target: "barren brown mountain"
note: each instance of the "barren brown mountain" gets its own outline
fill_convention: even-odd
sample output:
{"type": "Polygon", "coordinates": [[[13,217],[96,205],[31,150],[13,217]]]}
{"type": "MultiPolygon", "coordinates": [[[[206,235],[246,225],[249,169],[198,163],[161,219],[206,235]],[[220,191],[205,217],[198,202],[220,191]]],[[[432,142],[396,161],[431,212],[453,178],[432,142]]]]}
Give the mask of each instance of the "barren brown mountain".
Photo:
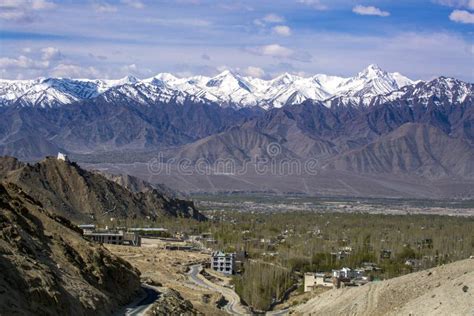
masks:
{"type": "Polygon", "coordinates": [[[139,273],[127,262],[113,255],[101,245],[94,245],[84,240],[77,228],[66,219],[50,213],[40,202],[28,195],[19,187],[13,184],[0,184],[0,270],[2,271],[0,279],[0,315],[109,315],[121,305],[129,302],[140,288],[139,273]]]}
{"type": "Polygon", "coordinates": [[[133,192],[113,181],[109,180],[100,174],[84,170],[74,163],[59,160],[55,158],[47,158],[42,161],[33,165],[25,165],[8,173],[4,181],[14,183],[20,187],[28,194],[33,197],[54,213],[64,216],[73,221],[79,222],[99,220],[106,217],[125,218],[134,218],[143,217],[158,218],[163,216],[178,217],[188,217],[204,221],[204,216],[195,209],[193,202],[168,197],[155,189],[151,189],[146,192],[133,192]]]}
{"type": "Polygon", "coordinates": [[[346,152],[332,160],[329,166],[338,170],[354,171],[358,173],[372,173],[399,174],[404,173],[431,178],[449,177],[474,178],[474,148],[462,139],[452,138],[433,126],[426,124],[407,123],[394,131],[361,148],[346,152]]]}

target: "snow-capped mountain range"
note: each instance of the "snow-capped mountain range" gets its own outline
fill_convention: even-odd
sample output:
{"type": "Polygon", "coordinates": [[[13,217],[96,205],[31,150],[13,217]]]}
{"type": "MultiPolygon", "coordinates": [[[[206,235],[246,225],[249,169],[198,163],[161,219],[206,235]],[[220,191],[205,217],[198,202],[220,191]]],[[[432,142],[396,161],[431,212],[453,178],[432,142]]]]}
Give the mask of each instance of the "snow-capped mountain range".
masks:
{"type": "MultiPolygon", "coordinates": [[[[412,86],[420,82],[412,80],[398,73],[389,73],[374,65],[370,65],[355,76],[348,78],[318,74],[311,77],[301,77],[286,73],[270,80],[242,76],[227,70],[214,77],[198,76],[180,78],[168,73],[161,73],[151,78],[140,80],[132,76],[116,80],[102,80],[55,78],[41,78],[34,80],[0,80],[0,106],[15,105],[26,106],[52,107],[70,104],[79,101],[100,97],[109,102],[136,102],[142,104],[152,104],[158,102],[182,104],[187,100],[199,103],[211,102],[219,104],[224,107],[229,106],[236,108],[259,106],[264,109],[279,108],[286,105],[299,104],[307,100],[322,101],[328,107],[348,104],[368,107],[376,99],[392,99],[403,93],[402,87],[412,86]]],[[[459,98],[465,97],[468,92],[455,96],[459,98]]],[[[448,92],[450,87],[445,87],[448,92]]]]}
{"type": "MultiPolygon", "coordinates": [[[[413,184],[405,187],[398,182],[402,175],[427,177],[414,182],[424,184],[426,179],[463,179],[456,192],[472,197],[474,183],[465,189],[465,179],[474,180],[474,84],[452,78],[440,77],[427,81],[414,82],[397,73],[388,73],[375,66],[370,66],[352,78],[317,75],[305,78],[286,74],[267,80],[246,77],[227,71],[211,78],[200,76],[181,78],[165,73],[144,80],[128,77],[118,80],[81,80],[52,78],[23,81],[0,80],[0,137],[0,155],[16,156],[28,161],[63,152],[80,157],[85,161],[119,163],[144,162],[160,153],[177,161],[184,159],[196,163],[203,160],[213,162],[219,159],[230,159],[238,163],[268,154],[265,150],[271,144],[277,142],[281,147],[282,159],[317,159],[323,172],[328,172],[327,177],[336,180],[329,192],[340,190],[347,196],[359,191],[361,175],[376,182],[367,185],[369,191],[380,186],[380,177],[395,176],[396,184],[387,185],[388,195],[413,197],[413,184]],[[347,183],[355,183],[357,190],[347,190],[347,183]],[[349,175],[342,183],[338,181],[342,175],[349,175]]],[[[228,186],[223,182],[222,190],[235,190],[234,183],[240,181],[229,180],[228,186]]],[[[266,191],[282,179],[275,179],[260,187],[266,191]]],[[[301,190],[323,187],[321,183],[305,184],[301,190]]],[[[438,196],[440,189],[427,183],[434,196],[438,196]]],[[[293,184],[301,180],[294,178],[289,188],[294,192],[293,184]]]]}
{"type": "Polygon", "coordinates": [[[371,65],[355,76],[348,78],[320,74],[310,77],[303,77],[292,75],[287,73],[270,80],[264,80],[256,78],[242,76],[227,70],[214,77],[196,76],[185,78],[180,78],[168,73],[161,73],[151,78],[140,80],[132,76],[128,76],[118,80],[103,80],[52,78],[41,78],[34,80],[0,80],[0,105],[11,105],[51,107],[68,104],[78,101],[102,96],[109,101],[113,101],[118,98],[123,98],[144,104],[156,102],[172,102],[181,103],[188,99],[198,102],[214,102],[223,106],[244,107],[259,106],[265,109],[278,108],[287,105],[300,103],[308,99],[322,101],[341,96],[352,99],[362,100],[362,104],[368,104],[363,100],[368,100],[377,95],[383,95],[399,89],[404,86],[416,83],[399,73],[388,73],[375,65],[371,65]]]}

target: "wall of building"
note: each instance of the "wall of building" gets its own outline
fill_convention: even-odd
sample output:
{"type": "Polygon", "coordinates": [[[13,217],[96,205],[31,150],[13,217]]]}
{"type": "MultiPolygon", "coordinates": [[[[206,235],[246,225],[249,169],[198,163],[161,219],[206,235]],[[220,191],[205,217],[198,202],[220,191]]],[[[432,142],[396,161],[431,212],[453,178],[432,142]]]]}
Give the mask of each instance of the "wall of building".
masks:
{"type": "Polygon", "coordinates": [[[215,271],[230,275],[235,273],[235,258],[234,254],[224,254],[222,255],[212,255],[211,258],[211,269],[215,271]]]}

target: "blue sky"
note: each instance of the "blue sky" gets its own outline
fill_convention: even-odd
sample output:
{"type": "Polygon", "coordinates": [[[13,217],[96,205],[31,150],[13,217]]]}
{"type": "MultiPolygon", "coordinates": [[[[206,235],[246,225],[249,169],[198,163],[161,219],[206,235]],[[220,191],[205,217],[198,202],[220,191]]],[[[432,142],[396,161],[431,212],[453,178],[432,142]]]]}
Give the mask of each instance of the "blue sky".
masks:
{"type": "Polygon", "coordinates": [[[308,76],[318,73],[351,76],[373,62],[388,71],[398,71],[414,79],[429,79],[443,74],[474,82],[474,0],[400,0],[396,1],[290,0],[217,1],[207,0],[95,0],[87,1],[33,0],[3,0],[0,4],[0,77],[8,79],[25,79],[47,76],[102,78],[118,78],[130,74],[142,78],[150,77],[160,72],[171,72],[180,76],[197,75],[214,75],[225,69],[230,69],[241,74],[267,78],[286,72],[308,76]]]}

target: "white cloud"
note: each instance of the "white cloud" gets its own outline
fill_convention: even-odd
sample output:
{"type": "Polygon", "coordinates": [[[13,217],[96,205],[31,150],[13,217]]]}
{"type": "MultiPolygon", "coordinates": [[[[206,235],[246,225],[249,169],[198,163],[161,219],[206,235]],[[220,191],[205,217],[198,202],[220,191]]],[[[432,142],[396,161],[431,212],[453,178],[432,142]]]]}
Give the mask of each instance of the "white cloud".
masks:
{"type": "Polygon", "coordinates": [[[460,8],[465,8],[474,10],[474,0],[434,0],[434,2],[442,5],[451,7],[460,8]]]}
{"type": "Polygon", "coordinates": [[[283,57],[289,57],[293,54],[293,50],[278,44],[269,44],[271,45],[266,45],[258,47],[256,50],[256,52],[262,55],[267,56],[282,58],[283,57]]]}
{"type": "Polygon", "coordinates": [[[274,43],[276,44],[272,44],[266,45],[246,48],[245,51],[258,56],[269,56],[274,58],[281,59],[285,58],[297,61],[306,63],[311,61],[313,57],[312,55],[305,51],[300,50],[296,51],[287,47],[274,43]]]}
{"type": "Polygon", "coordinates": [[[256,26],[263,27],[267,25],[265,24],[270,24],[281,23],[285,22],[285,18],[279,15],[272,13],[270,13],[261,18],[257,19],[256,18],[253,22],[256,26]]]}
{"type": "Polygon", "coordinates": [[[61,58],[61,53],[59,49],[54,47],[46,47],[44,48],[41,49],[42,56],[41,54],[41,59],[45,61],[57,60],[61,58]]]}
{"type": "Polygon", "coordinates": [[[78,65],[70,64],[60,64],[52,69],[51,74],[56,77],[82,78],[99,78],[99,73],[97,69],[93,67],[83,67],[78,65]]]}
{"type": "Polygon", "coordinates": [[[40,10],[51,9],[55,7],[56,6],[53,2],[44,0],[3,0],[1,4],[0,3],[0,8],[3,10],[21,9],[40,10]]]}
{"type": "Polygon", "coordinates": [[[201,2],[200,0],[176,0],[177,3],[184,4],[198,5],[202,3],[201,2]]]}
{"type": "Polygon", "coordinates": [[[262,68],[251,66],[248,67],[243,70],[243,71],[245,75],[256,78],[261,78],[265,76],[265,72],[262,68]]]}
{"type": "Polygon", "coordinates": [[[13,58],[5,57],[0,58],[0,68],[11,69],[17,68],[28,69],[45,69],[50,66],[49,65],[49,61],[36,61],[23,55],[22,55],[17,58],[13,58]]]}
{"type": "Polygon", "coordinates": [[[121,67],[121,71],[127,74],[130,74],[135,72],[138,71],[138,66],[137,68],[136,64],[131,64],[121,67]]]}
{"type": "Polygon", "coordinates": [[[283,25],[280,25],[273,27],[273,32],[279,35],[284,36],[289,36],[291,35],[291,31],[290,27],[283,25]]]}
{"type": "Polygon", "coordinates": [[[95,12],[100,13],[113,13],[118,11],[117,7],[107,3],[94,3],[93,6],[95,12]]]}
{"type": "Polygon", "coordinates": [[[327,8],[328,7],[319,0],[297,0],[297,2],[311,7],[314,9],[319,10],[326,10],[327,8]]]}
{"type": "Polygon", "coordinates": [[[143,3],[144,2],[142,2],[138,0],[121,0],[122,3],[129,6],[134,8],[137,9],[143,9],[145,7],[143,3]]]}
{"type": "Polygon", "coordinates": [[[137,66],[137,64],[133,63],[131,64],[125,65],[121,67],[120,68],[120,73],[119,71],[120,76],[126,76],[131,75],[136,77],[143,78],[148,76],[153,75],[153,73],[150,69],[137,66]]]}
{"type": "Polygon", "coordinates": [[[6,11],[0,11],[0,19],[6,20],[19,21],[29,21],[33,20],[33,16],[32,16],[26,13],[28,12],[22,11],[13,10],[10,10],[6,11]]]}
{"type": "Polygon", "coordinates": [[[230,69],[231,68],[226,65],[219,65],[221,66],[217,66],[216,69],[219,73],[223,72],[230,69]]]}
{"type": "MultiPolygon", "coordinates": [[[[472,72],[466,65],[472,64],[472,42],[459,35],[451,33],[430,33],[402,32],[392,36],[363,36],[347,34],[329,33],[323,32],[306,36],[306,40],[309,44],[305,47],[313,56],[311,64],[305,65],[303,69],[310,73],[322,73],[348,76],[358,72],[367,65],[373,63],[378,64],[388,71],[397,71],[411,78],[428,80],[441,75],[454,77],[471,82],[474,78],[472,72]]],[[[261,64],[267,69],[267,65],[261,64]]]]}
{"type": "Polygon", "coordinates": [[[3,0],[0,4],[0,19],[14,21],[27,22],[31,22],[36,19],[37,15],[36,15],[35,11],[45,10],[54,8],[56,6],[53,2],[44,0],[3,0]]]}
{"type": "Polygon", "coordinates": [[[354,7],[352,11],[357,14],[362,15],[366,15],[377,16],[386,17],[390,15],[391,14],[387,11],[384,11],[376,7],[372,6],[366,6],[358,5],[354,7]]]}
{"type": "Polygon", "coordinates": [[[175,18],[177,19],[169,18],[147,18],[142,20],[144,21],[142,22],[153,24],[157,24],[165,26],[177,26],[200,27],[208,27],[212,25],[212,22],[207,20],[202,19],[190,18],[175,18]]]}
{"type": "Polygon", "coordinates": [[[55,7],[56,5],[52,2],[44,0],[32,0],[31,3],[31,8],[34,10],[40,10],[51,9],[55,7]]]}
{"type": "Polygon", "coordinates": [[[449,15],[450,20],[459,23],[470,24],[474,24],[474,14],[469,12],[465,10],[455,10],[449,15]]]}
{"type": "Polygon", "coordinates": [[[284,17],[280,16],[276,14],[271,13],[269,14],[268,14],[262,18],[263,21],[269,23],[281,23],[285,21],[284,17]]]}

